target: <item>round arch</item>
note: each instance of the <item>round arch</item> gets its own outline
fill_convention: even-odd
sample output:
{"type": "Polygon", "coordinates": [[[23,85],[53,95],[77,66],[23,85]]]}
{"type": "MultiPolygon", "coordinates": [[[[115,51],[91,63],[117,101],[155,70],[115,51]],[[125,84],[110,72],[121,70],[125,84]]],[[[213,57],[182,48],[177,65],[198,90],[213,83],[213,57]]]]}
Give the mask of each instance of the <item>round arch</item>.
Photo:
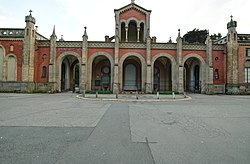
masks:
{"type": "Polygon", "coordinates": [[[184,55],[183,61],[183,65],[184,65],[186,61],[190,58],[197,58],[201,63],[201,65],[205,65],[205,61],[204,60],[200,55],[196,54],[189,54],[185,56],[184,55]]]}
{"type": "Polygon", "coordinates": [[[66,51],[62,53],[62,55],[61,53],[57,59],[56,64],[57,62],[56,73],[56,80],[57,78],[56,82],[57,80],[58,91],[61,92],[61,75],[62,63],[64,59],[68,56],[72,56],[76,57],[79,62],[79,78],[80,80],[82,75],[81,72],[81,63],[80,65],[81,61],[81,56],[77,53],[70,51],[66,51]]]}
{"type": "MultiPolygon", "coordinates": [[[[92,86],[91,82],[92,74],[92,69],[93,63],[96,58],[100,56],[104,56],[107,57],[107,58],[109,61],[111,65],[111,84],[112,84],[113,84],[114,70],[113,71],[114,65],[114,60],[111,54],[110,54],[106,52],[97,52],[93,54],[89,57],[88,61],[88,65],[87,70],[88,71],[87,76],[88,76],[87,80],[87,84],[89,84],[87,88],[90,89],[91,89],[91,84],[92,86]]],[[[111,85],[111,91],[113,87],[112,85],[111,85]]]]}
{"type": "Polygon", "coordinates": [[[176,72],[175,74],[176,66],[176,61],[173,56],[167,53],[160,53],[156,55],[152,58],[151,71],[152,69],[151,74],[151,79],[152,89],[153,87],[154,71],[153,72],[154,68],[154,65],[157,59],[162,58],[160,57],[165,57],[170,60],[171,64],[171,74],[172,78],[171,76],[172,84],[172,90],[176,90],[177,87],[176,82],[176,72]]]}
{"type": "MultiPolygon", "coordinates": [[[[204,60],[200,55],[196,54],[192,54],[194,53],[186,55],[183,59],[183,69],[185,69],[185,64],[189,59],[193,58],[200,62],[200,66],[199,70],[201,71],[199,71],[200,81],[201,82],[200,87],[201,87],[200,90],[202,93],[203,91],[206,79],[206,64],[204,60]]],[[[183,84],[185,84],[185,83],[183,80],[183,84]]],[[[184,81],[185,79],[183,78],[184,81]]]]}
{"type": "Polygon", "coordinates": [[[0,49],[2,49],[2,54],[0,54],[0,80],[3,80],[4,81],[6,76],[5,73],[6,69],[5,54],[6,54],[4,46],[3,47],[0,43],[0,49]]]}
{"type": "Polygon", "coordinates": [[[122,56],[119,61],[119,70],[118,77],[119,75],[118,79],[120,80],[118,80],[120,85],[120,90],[122,90],[123,82],[123,65],[125,60],[129,57],[137,57],[141,63],[141,86],[142,86],[141,90],[143,91],[145,90],[146,74],[146,64],[145,60],[142,56],[141,54],[133,52],[129,52],[131,53],[127,53],[122,56]]]}

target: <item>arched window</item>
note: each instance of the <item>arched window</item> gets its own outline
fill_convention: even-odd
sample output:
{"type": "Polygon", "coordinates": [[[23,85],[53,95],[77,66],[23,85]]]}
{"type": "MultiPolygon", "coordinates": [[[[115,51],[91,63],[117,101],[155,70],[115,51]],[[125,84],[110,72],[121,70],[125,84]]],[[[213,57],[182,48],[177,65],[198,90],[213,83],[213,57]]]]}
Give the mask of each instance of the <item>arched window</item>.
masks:
{"type": "Polygon", "coordinates": [[[143,42],[144,40],[144,23],[141,23],[140,26],[140,42],[143,42]]]}
{"type": "Polygon", "coordinates": [[[42,69],[42,78],[46,78],[46,66],[43,66],[42,69]]]}
{"type": "Polygon", "coordinates": [[[26,30],[26,34],[28,37],[29,33],[29,28],[27,28],[26,30]]]}
{"type": "Polygon", "coordinates": [[[244,71],[245,79],[245,83],[250,83],[250,60],[246,60],[245,65],[245,73],[244,71]]]}
{"type": "Polygon", "coordinates": [[[7,66],[8,71],[6,72],[8,72],[7,81],[15,81],[16,79],[16,58],[13,56],[9,56],[8,59],[8,63],[7,61],[8,68],[7,66]]]}
{"type": "Polygon", "coordinates": [[[137,25],[135,21],[131,21],[129,24],[129,25],[128,29],[129,27],[128,32],[128,41],[132,42],[136,42],[137,40],[137,25]]]}
{"type": "Polygon", "coordinates": [[[14,50],[14,46],[12,45],[10,45],[10,52],[13,52],[14,50]]]}
{"type": "Polygon", "coordinates": [[[217,69],[215,69],[215,75],[214,73],[215,80],[218,80],[219,78],[219,70],[217,69]]]}
{"type": "Polygon", "coordinates": [[[4,56],[4,52],[3,48],[0,47],[0,80],[2,80],[3,72],[3,66],[4,56]]]}
{"type": "Polygon", "coordinates": [[[124,42],[125,42],[126,38],[126,32],[125,25],[124,21],[121,25],[121,41],[124,42]]]}

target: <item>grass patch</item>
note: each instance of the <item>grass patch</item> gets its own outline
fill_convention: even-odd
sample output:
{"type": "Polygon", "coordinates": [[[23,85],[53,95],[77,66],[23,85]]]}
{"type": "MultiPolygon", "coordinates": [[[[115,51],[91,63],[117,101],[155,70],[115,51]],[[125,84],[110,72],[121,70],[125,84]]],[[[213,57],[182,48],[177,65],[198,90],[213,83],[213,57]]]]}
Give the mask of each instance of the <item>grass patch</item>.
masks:
{"type": "Polygon", "coordinates": [[[84,93],[89,94],[96,94],[97,91],[98,93],[99,94],[111,94],[114,92],[110,91],[96,90],[89,90],[84,93]]]}

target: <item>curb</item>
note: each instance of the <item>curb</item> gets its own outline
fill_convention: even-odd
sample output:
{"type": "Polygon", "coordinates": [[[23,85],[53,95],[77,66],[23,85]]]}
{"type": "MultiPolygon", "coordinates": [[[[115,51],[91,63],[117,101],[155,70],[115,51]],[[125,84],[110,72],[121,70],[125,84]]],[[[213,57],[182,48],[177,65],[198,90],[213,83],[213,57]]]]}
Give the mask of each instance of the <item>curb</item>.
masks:
{"type": "Polygon", "coordinates": [[[189,96],[186,96],[186,98],[180,99],[129,99],[131,98],[125,99],[127,98],[122,99],[108,98],[94,98],[82,97],[81,95],[77,95],[76,98],[84,100],[97,101],[109,101],[124,102],[170,102],[185,101],[193,99],[189,96]]]}

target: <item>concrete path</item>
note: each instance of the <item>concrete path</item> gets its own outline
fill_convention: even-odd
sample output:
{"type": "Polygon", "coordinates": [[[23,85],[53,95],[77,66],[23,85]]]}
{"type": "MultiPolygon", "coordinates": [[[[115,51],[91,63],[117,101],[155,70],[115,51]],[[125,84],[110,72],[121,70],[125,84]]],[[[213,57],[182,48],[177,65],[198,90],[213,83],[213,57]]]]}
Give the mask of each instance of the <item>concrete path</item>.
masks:
{"type": "Polygon", "coordinates": [[[101,164],[105,163],[110,164],[150,164],[154,163],[149,147],[146,143],[140,143],[132,142],[130,133],[129,118],[128,109],[128,105],[124,104],[113,104],[108,110],[90,136],[87,141],[70,147],[63,155],[61,160],[56,163],[66,163],[64,164],[73,163],[96,164],[101,164]]]}

